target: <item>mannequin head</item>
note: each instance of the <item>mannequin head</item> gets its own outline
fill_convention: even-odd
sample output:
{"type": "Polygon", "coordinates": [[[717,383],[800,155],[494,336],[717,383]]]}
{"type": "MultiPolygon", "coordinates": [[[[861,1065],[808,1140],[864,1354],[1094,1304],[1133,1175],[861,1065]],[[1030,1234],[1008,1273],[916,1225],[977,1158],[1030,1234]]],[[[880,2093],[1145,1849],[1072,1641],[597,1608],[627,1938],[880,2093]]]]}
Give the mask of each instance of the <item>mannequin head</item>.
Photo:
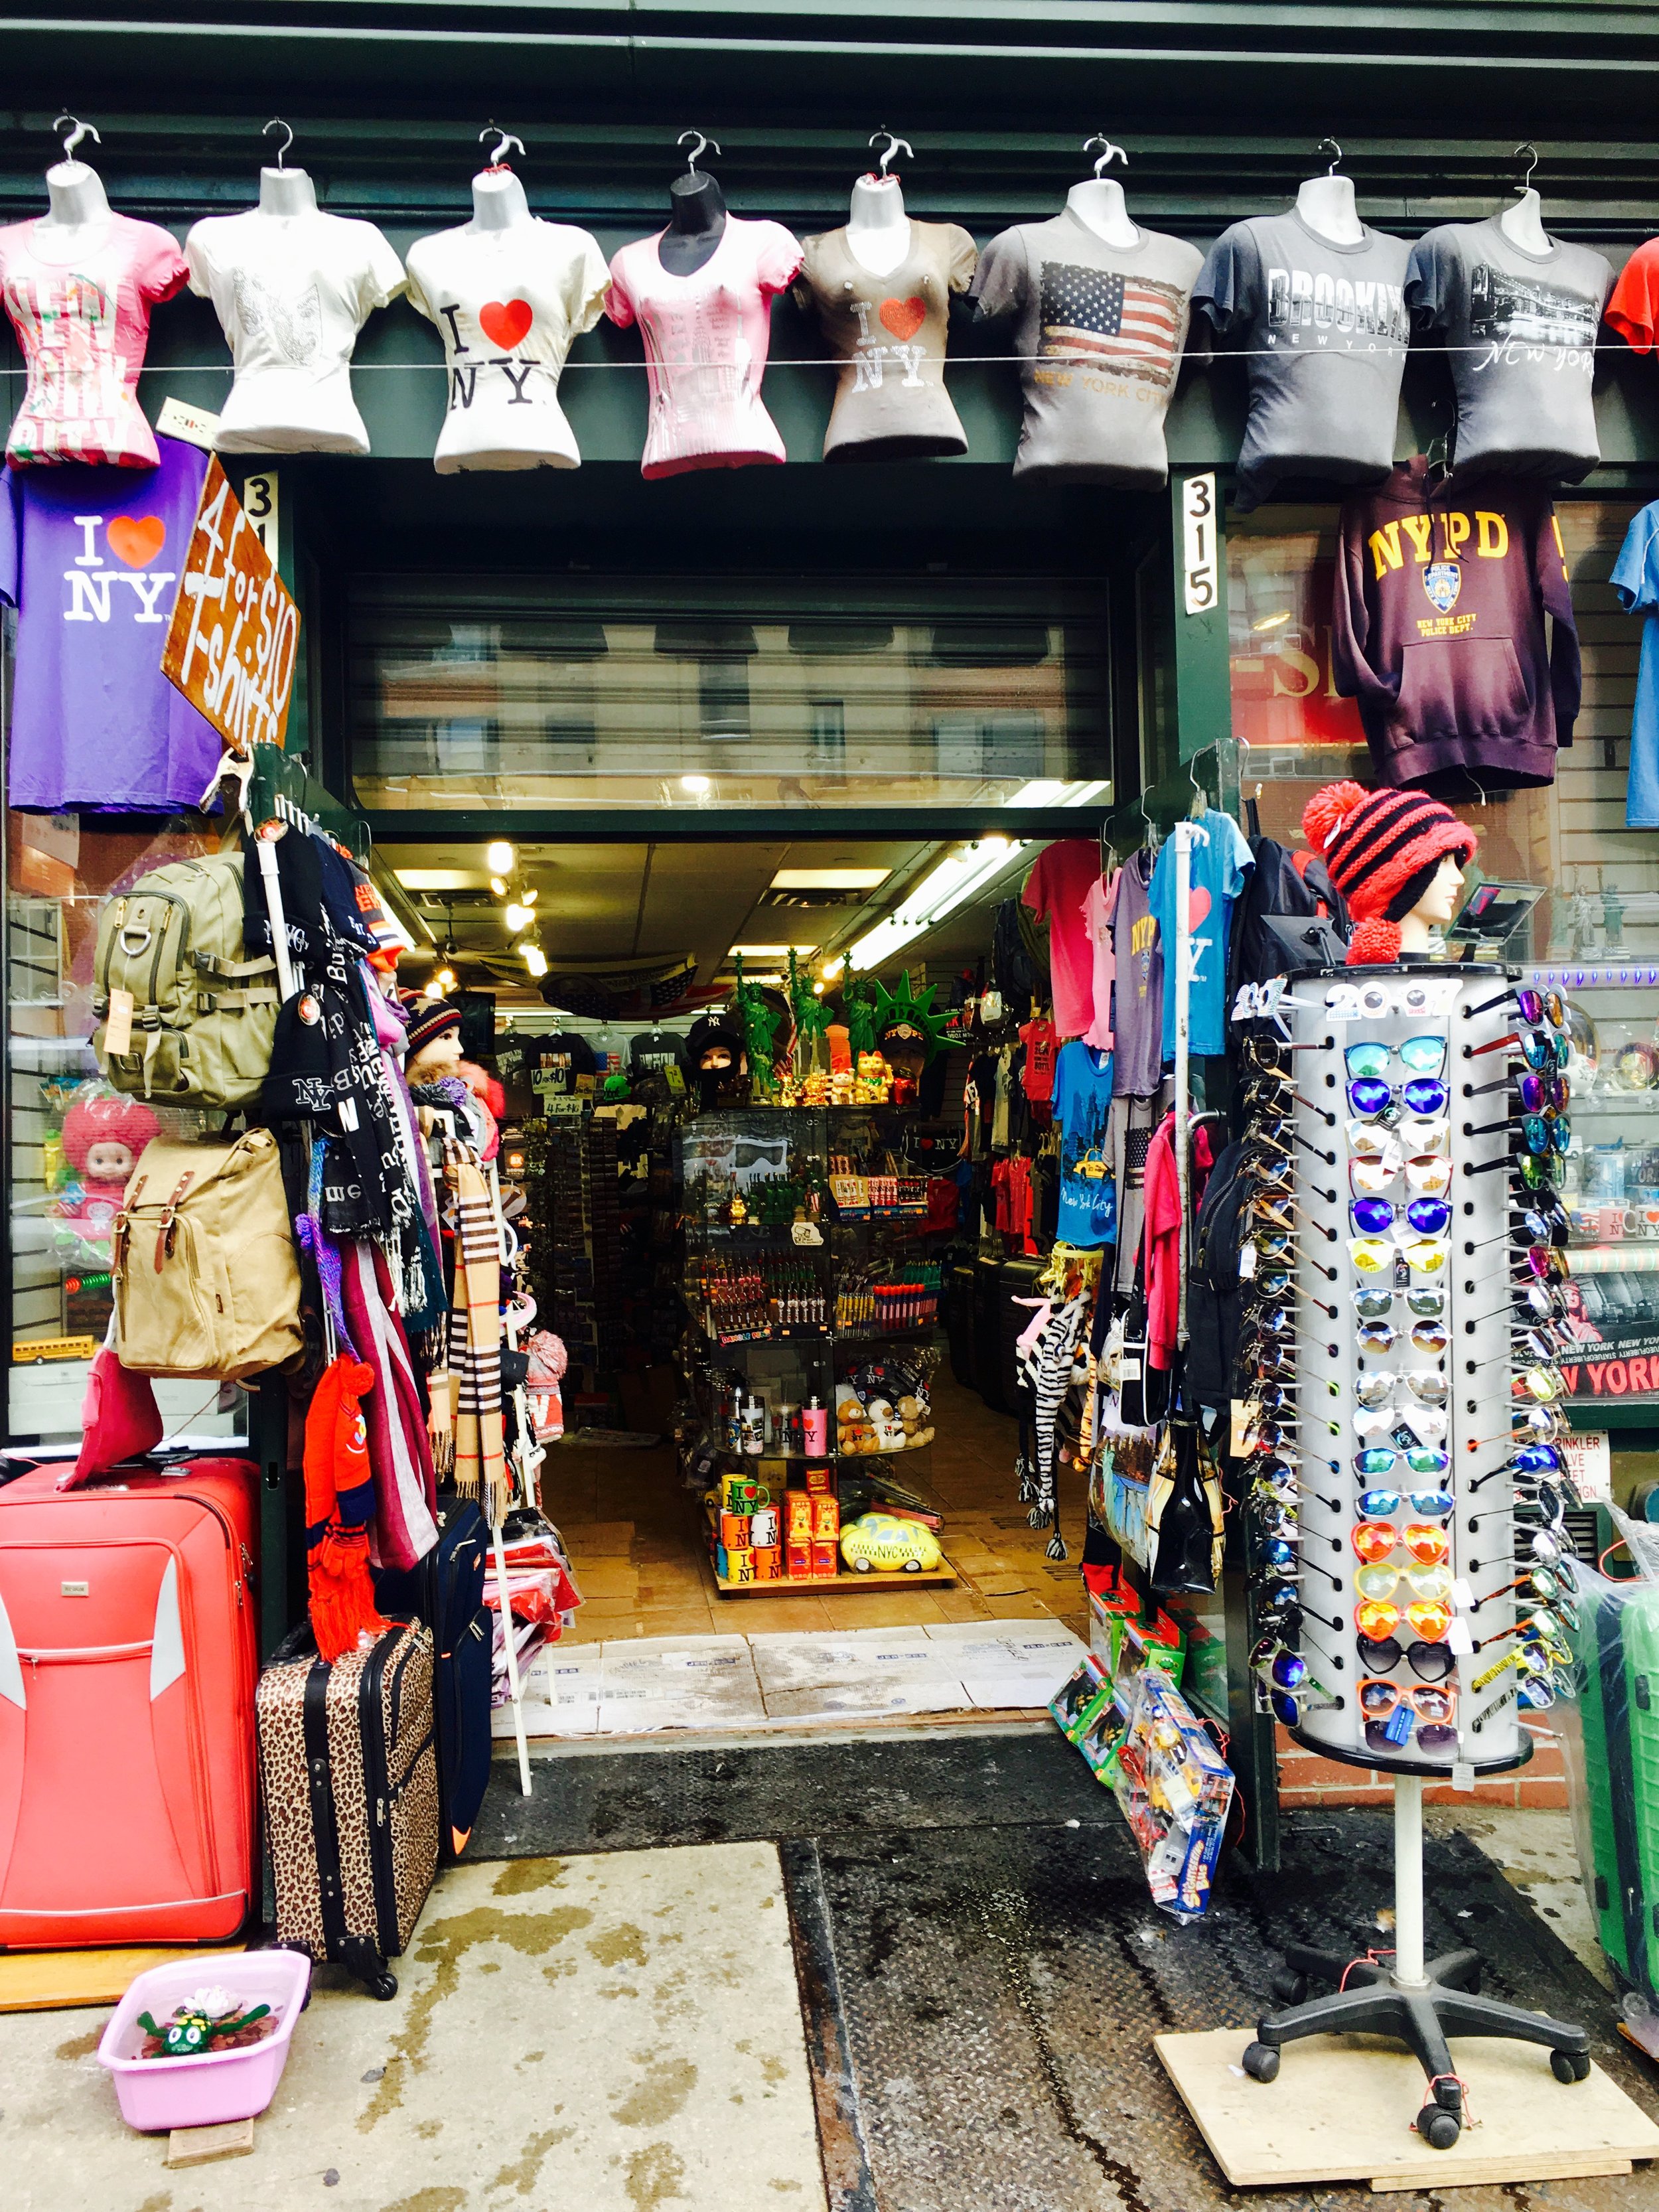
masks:
{"type": "Polygon", "coordinates": [[[1302,824],[1311,848],[1323,858],[1333,883],[1347,901],[1353,926],[1347,957],[1349,965],[1392,962],[1404,953],[1428,951],[1431,926],[1450,920],[1462,880],[1462,865],[1474,855],[1477,834],[1439,801],[1416,791],[1384,789],[1369,792],[1350,781],[1326,787],[1308,803],[1302,824]]]}
{"type": "Polygon", "coordinates": [[[260,171],[259,210],[262,214],[280,219],[316,213],[315,190],[309,174],[301,168],[264,167],[260,171]]]}
{"type": "Polygon", "coordinates": [[[472,180],[473,216],[471,228],[476,231],[504,231],[531,219],[524,185],[510,168],[498,165],[478,173],[472,180]]]}
{"type": "Polygon", "coordinates": [[[456,1072],[463,1057],[460,1038],[460,1008],[443,1000],[416,1000],[412,994],[406,995],[405,1008],[409,1017],[405,1075],[411,1086],[430,1085],[456,1072]]]}

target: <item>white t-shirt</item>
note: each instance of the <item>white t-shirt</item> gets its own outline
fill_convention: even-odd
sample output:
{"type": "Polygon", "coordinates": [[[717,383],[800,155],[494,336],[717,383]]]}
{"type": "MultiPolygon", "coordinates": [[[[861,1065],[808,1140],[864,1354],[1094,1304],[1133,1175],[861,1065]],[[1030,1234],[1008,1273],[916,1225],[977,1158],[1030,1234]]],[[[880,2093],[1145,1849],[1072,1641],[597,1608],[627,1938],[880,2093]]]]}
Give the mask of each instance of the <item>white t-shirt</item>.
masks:
{"type": "Polygon", "coordinates": [[[232,216],[207,218],[194,224],[185,245],[192,292],[211,299],[231,349],[235,368],[233,388],[221,413],[217,447],[221,452],[368,453],[369,437],[353,399],[349,368],[356,335],[371,312],[389,303],[404,287],[402,263],[379,228],[368,222],[315,211],[291,217],[273,216],[256,209],[232,216]]]}
{"type": "Polygon", "coordinates": [[[462,226],[416,240],[408,259],[410,302],[437,327],[444,341],[448,375],[446,418],[434,458],[437,472],[580,466],[580,453],[557,398],[559,380],[571,343],[599,320],[609,282],[607,264],[596,241],[585,230],[532,216],[499,232],[462,226]]]}

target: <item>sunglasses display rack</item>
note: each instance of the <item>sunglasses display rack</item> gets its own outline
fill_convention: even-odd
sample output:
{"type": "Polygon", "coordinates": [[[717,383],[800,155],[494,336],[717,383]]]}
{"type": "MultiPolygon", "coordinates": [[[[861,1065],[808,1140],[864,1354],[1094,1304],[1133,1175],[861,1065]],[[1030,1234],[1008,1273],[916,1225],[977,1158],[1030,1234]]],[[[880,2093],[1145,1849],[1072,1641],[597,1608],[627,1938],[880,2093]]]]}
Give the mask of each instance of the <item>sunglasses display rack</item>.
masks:
{"type": "Polygon", "coordinates": [[[1280,1037],[1257,1060],[1280,1072],[1253,1085],[1262,1179],[1258,1264],[1285,1294],[1259,1321],[1254,1350],[1271,1415],[1256,1420],[1249,1522],[1257,1683],[1296,1741],[1324,1756],[1390,1777],[1395,1790],[1395,1950],[1360,1962],[1291,1948],[1273,1991],[1292,2008],[1267,2016],[1243,2057],[1247,2072],[1273,2080],[1282,2045],[1321,2033],[1370,2030],[1403,2039],[1420,2059],[1430,2085],[1418,2130],[1436,2148],[1455,2142],[1464,2118],[1446,2035],[1491,2034],[1547,2045],[1559,2079],[1582,2079],[1589,2063],[1583,2030],[1480,1996],[1474,1953],[1425,1960],[1421,1843],[1425,1781],[1472,1782],[1520,1766],[1532,1755],[1518,1689],[1539,1666],[1527,1569],[1516,1567],[1516,1504],[1534,1493],[1523,1429],[1553,1386],[1523,1339],[1531,1239],[1548,1233],[1547,1194],[1528,1187],[1510,1158],[1530,1159],[1516,1076],[1550,1050],[1523,1023],[1510,976],[1498,968],[1401,966],[1297,977],[1279,1004],[1280,1037]],[[1329,1982],[1334,1993],[1306,2000],[1310,1982],[1329,1982]]]}

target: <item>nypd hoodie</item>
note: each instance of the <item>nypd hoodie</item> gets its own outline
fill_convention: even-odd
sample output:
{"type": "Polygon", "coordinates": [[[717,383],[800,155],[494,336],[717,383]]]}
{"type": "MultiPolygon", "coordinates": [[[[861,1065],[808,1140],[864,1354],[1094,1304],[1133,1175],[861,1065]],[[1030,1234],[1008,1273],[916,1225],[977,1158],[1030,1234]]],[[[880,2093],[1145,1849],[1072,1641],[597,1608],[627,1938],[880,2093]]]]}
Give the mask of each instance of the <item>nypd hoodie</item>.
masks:
{"type": "Polygon", "coordinates": [[[1547,490],[1535,483],[1492,477],[1429,483],[1427,462],[1420,456],[1397,466],[1382,483],[1352,495],[1342,507],[1334,605],[1333,658],[1337,690],[1355,699],[1381,781],[1423,789],[1443,799],[1553,782],[1557,747],[1569,744],[1581,697],[1580,656],[1561,537],[1547,490]]]}

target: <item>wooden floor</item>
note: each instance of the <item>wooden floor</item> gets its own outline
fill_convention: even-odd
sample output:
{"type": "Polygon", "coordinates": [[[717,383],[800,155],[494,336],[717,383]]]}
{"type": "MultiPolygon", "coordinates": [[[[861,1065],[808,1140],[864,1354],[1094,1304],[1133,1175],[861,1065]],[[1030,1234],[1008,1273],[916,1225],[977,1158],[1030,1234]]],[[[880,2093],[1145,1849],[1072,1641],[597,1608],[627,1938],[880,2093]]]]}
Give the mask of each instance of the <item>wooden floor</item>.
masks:
{"type": "Polygon", "coordinates": [[[700,1532],[701,1509],[681,1484],[672,1445],[642,1450],[593,1449],[562,1442],[550,1449],[543,1478],[543,1504],[564,1536],[584,1601],[565,1640],[595,1641],[629,1635],[768,1632],[1054,1615],[1086,1638],[1086,1610],[1079,1574],[1084,1526],[1084,1489],[1075,1476],[1061,1481],[1062,1523],[1070,1558],[1059,1563],[1046,1557],[1047,1532],[1033,1531],[1018,1501],[1014,1469],[1018,1431],[1014,1419],[993,1413],[942,1369],[933,1386],[936,1433],[927,1486],[897,1465],[906,1480],[930,1490],[945,1520],[940,1540],[960,1578],[956,1587],[864,1593],[857,1590],[723,1599],[716,1589],[700,1532]]]}

